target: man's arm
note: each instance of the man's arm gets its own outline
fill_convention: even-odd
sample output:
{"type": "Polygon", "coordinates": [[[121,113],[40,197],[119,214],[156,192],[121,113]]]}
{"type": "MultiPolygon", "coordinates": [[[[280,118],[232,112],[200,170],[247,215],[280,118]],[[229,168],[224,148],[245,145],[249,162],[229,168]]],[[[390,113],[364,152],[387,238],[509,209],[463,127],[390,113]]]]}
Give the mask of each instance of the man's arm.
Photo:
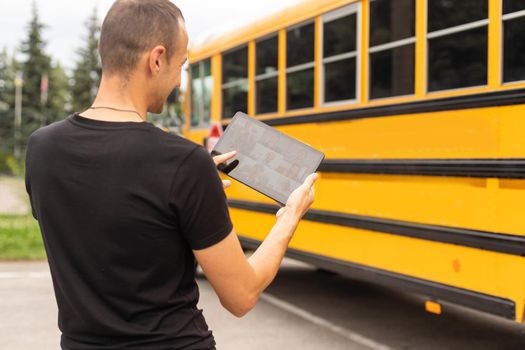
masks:
{"type": "Polygon", "coordinates": [[[201,250],[194,250],[195,257],[218,295],[222,305],[235,316],[242,317],[254,307],[260,295],[275,277],[285,252],[299,222],[314,200],[314,184],[317,178],[317,174],[311,174],[302,185],[291,194],[285,207],[281,208],[276,215],[277,220],[267,237],[251,257],[246,258],[234,229],[225,239],[212,246],[201,250]]]}

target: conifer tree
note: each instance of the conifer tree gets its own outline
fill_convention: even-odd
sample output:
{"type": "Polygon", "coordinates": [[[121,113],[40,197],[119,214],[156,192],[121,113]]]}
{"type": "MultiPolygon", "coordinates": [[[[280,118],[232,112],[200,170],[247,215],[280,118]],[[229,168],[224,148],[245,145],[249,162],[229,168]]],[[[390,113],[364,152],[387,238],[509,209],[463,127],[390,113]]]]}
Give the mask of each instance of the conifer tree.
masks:
{"type": "Polygon", "coordinates": [[[49,88],[47,110],[45,124],[49,124],[65,118],[71,111],[71,94],[69,88],[69,77],[58,61],[53,64],[49,76],[49,88]]]}
{"type": "Polygon", "coordinates": [[[101,70],[98,49],[98,43],[100,28],[96,7],[86,22],[87,31],[84,46],[78,50],[79,59],[73,73],[73,78],[74,84],[72,90],[72,107],[74,111],[82,111],[89,107],[95,97],[100,80],[101,70]]]}
{"type": "Polygon", "coordinates": [[[42,32],[44,27],[40,20],[36,3],[33,3],[32,12],[32,18],[28,26],[27,38],[22,43],[21,48],[21,52],[25,57],[22,63],[23,78],[24,80],[22,98],[22,139],[18,141],[23,143],[32,132],[44,124],[46,119],[45,113],[49,103],[49,99],[43,104],[41,100],[41,83],[44,76],[49,76],[51,69],[51,58],[44,52],[46,44],[42,36],[42,32]]]}
{"type": "Polygon", "coordinates": [[[17,67],[17,63],[14,56],[10,56],[5,48],[0,53],[0,159],[12,153],[13,147],[14,129],[13,131],[14,119],[15,87],[14,83],[17,67]]]}

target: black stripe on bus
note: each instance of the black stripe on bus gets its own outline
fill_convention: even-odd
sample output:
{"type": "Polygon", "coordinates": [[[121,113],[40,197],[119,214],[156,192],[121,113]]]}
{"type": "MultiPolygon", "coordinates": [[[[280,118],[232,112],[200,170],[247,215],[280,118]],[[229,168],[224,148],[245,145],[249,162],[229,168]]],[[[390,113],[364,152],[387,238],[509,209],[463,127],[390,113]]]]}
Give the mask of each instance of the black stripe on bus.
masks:
{"type": "MultiPolygon", "coordinates": [[[[430,299],[439,300],[454,303],[513,320],[515,320],[515,303],[511,300],[448,285],[409,276],[346,261],[289,248],[286,253],[286,256],[312,264],[320,268],[335,272],[346,276],[405,291],[425,296],[430,299]]],[[[249,249],[255,249],[260,245],[260,241],[244,237],[243,238],[241,233],[239,238],[243,247],[249,249]]]]}
{"type": "Polygon", "coordinates": [[[525,159],[497,159],[492,159],[325,159],[319,167],[319,171],[330,173],[356,173],[379,174],[412,175],[437,176],[466,177],[493,178],[502,178],[521,179],[525,178],[525,159]]]}
{"type": "MultiPolygon", "coordinates": [[[[305,220],[385,233],[408,237],[458,245],[514,255],[525,256],[525,236],[469,229],[417,223],[337,212],[314,209],[310,209],[304,217],[305,220]]],[[[279,208],[277,205],[231,199],[227,201],[230,207],[239,209],[271,214],[275,214],[279,208]]]]}
{"type": "Polygon", "coordinates": [[[482,93],[471,95],[411,102],[382,106],[353,109],[341,111],[285,117],[279,117],[263,120],[266,124],[273,126],[313,123],[330,122],[355,119],[413,114],[465,109],[500,106],[521,104],[525,104],[525,89],[510,90],[482,93]]]}

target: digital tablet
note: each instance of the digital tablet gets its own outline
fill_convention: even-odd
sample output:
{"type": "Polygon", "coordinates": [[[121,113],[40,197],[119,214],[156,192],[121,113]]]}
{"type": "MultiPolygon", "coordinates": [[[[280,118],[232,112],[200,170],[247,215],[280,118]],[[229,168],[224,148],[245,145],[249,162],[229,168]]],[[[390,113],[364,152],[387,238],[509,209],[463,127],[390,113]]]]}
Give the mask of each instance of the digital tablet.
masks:
{"type": "Polygon", "coordinates": [[[324,158],[323,153],[241,112],[237,112],[212,151],[212,155],[223,154],[234,150],[238,152],[233,160],[222,164],[218,168],[223,173],[284,205],[292,192],[302,184],[308,175],[315,172],[324,158]]]}

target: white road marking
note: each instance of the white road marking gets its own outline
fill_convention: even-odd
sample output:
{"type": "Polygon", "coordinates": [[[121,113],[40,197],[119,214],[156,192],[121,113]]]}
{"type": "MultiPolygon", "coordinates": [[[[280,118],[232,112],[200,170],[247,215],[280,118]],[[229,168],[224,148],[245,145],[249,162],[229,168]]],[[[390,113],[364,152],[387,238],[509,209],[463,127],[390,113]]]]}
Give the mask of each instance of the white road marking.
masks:
{"type": "Polygon", "coordinates": [[[27,279],[25,278],[34,279],[44,279],[51,278],[51,276],[49,272],[41,271],[43,272],[0,272],[0,279],[27,279]]]}
{"type": "Polygon", "coordinates": [[[300,308],[266,293],[263,293],[260,298],[261,299],[281,309],[297,316],[314,324],[325,328],[358,344],[369,348],[373,350],[393,350],[392,348],[362,335],[339,326],[300,308]]]}

